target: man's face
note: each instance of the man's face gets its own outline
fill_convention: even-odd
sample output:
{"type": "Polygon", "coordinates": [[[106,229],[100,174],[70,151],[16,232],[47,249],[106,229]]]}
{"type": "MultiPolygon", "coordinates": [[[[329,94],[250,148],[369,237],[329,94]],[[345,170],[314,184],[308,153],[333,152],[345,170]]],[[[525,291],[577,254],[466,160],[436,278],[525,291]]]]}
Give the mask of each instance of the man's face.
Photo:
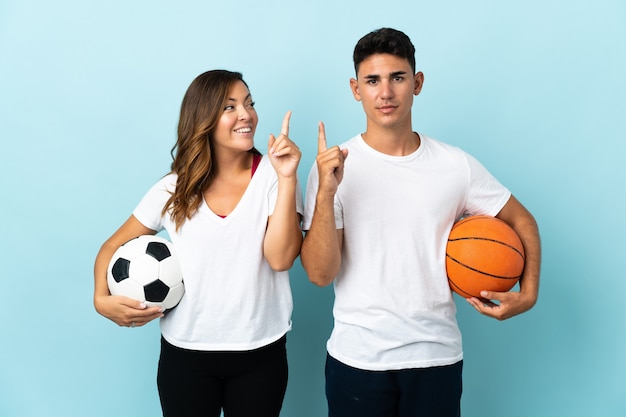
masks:
{"type": "Polygon", "coordinates": [[[413,97],[421,91],[423,80],[423,73],[413,74],[411,67],[407,60],[390,54],[375,54],[362,61],[358,70],[357,79],[350,79],[351,89],[356,100],[361,101],[368,120],[368,127],[371,123],[384,128],[392,128],[406,124],[410,126],[411,108],[413,101],[413,97]]]}

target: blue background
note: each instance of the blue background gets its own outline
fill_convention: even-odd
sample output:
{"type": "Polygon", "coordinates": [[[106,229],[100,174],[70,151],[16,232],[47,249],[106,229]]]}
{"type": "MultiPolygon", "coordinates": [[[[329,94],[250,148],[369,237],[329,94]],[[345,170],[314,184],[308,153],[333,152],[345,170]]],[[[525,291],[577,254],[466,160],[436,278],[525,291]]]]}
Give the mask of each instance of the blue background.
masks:
{"type": "MultiPolygon", "coordinates": [[[[1,0],[0,5],[0,148],[4,182],[0,208],[2,226],[0,284],[0,416],[157,416],[160,412],[155,379],[159,345],[158,323],[137,329],[120,328],[97,314],[92,306],[92,263],[101,243],[124,221],[147,189],[168,170],[181,99],[192,78],[208,69],[223,68],[242,71],[254,95],[260,117],[256,140],[259,148],[265,151],[268,134],[278,132],[285,111],[292,109],[291,136],[303,150],[300,172],[302,182],[315,158],[317,121],[324,120],[330,144],[337,144],[364,130],[362,106],[353,100],[347,84],[353,73],[351,51],[358,38],[377,27],[390,26],[406,31],[416,45],[418,69],[425,73],[425,87],[413,106],[415,130],[461,147],[481,160],[537,217],[545,249],[539,305],[528,313],[504,322],[484,318],[458,298],[458,318],[464,335],[465,359],[464,417],[623,416],[626,405],[626,325],[624,257],[624,209],[626,90],[626,7],[624,1],[457,1],[238,1],[234,2],[178,1],[1,0]]],[[[312,286],[297,261],[291,273],[295,305],[293,331],[289,334],[290,380],[282,415],[289,417],[318,417],[327,413],[322,383],[325,342],[331,328],[332,289],[312,286]]]]}

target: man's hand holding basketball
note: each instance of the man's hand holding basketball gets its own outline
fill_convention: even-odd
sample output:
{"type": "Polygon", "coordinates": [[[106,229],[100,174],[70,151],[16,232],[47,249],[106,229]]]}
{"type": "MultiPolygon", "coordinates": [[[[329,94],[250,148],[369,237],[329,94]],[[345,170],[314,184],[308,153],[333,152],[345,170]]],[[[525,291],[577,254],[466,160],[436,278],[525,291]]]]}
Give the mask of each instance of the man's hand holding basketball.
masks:
{"type": "Polygon", "coordinates": [[[501,321],[523,313],[531,309],[536,302],[536,297],[522,292],[504,292],[482,291],[481,294],[482,298],[472,297],[467,299],[467,302],[473,306],[477,311],[486,316],[494,318],[501,321]]]}

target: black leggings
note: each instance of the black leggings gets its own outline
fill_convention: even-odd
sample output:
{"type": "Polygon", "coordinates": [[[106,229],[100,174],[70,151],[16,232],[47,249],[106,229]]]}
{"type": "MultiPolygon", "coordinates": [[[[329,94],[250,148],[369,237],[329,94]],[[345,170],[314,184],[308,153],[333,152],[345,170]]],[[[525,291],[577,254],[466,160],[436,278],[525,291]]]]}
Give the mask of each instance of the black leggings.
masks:
{"type": "Polygon", "coordinates": [[[222,409],[225,417],[278,417],[281,409],[287,385],[288,373],[286,350],[286,335],[277,341],[264,347],[249,351],[196,351],[183,349],[173,346],[162,338],[157,380],[162,410],[164,417],[219,417],[222,409]]]}

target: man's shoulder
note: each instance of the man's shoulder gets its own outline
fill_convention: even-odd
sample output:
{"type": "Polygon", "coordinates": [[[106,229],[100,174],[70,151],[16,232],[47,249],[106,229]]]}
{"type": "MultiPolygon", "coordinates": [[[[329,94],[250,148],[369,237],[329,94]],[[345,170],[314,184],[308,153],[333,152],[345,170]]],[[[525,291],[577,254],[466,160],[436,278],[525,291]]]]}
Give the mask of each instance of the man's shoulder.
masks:
{"type": "Polygon", "coordinates": [[[465,154],[466,152],[456,145],[437,139],[428,136],[420,133],[420,137],[422,146],[430,148],[437,149],[448,152],[460,154],[465,154]]]}
{"type": "Polygon", "coordinates": [[[340,148],[349,147],[353,147],[357,145],[358,143],[362,141],[362,137],[361,134],[358,134],[353,136],[339,145],[340,148]]]}

